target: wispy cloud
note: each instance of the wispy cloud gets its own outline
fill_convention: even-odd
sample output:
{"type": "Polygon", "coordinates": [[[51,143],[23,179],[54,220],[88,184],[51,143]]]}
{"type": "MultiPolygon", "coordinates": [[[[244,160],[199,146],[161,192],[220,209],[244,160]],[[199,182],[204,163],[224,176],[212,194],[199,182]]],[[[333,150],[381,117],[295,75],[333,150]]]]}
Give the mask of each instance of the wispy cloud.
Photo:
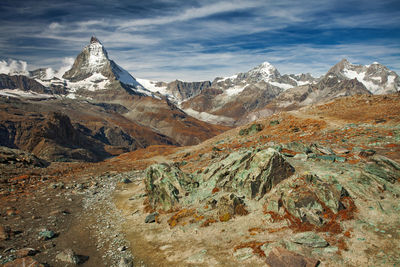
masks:
{"type": "Polygon", "coordinates": [[[57,69],[64,65],[63,58],[76,56],[92,35],[96,35],[104,44],[109,52],[110,57],[136,76],[160,80],[201,80],[243,72],[264,61],[268,61],[277,66],[282,73],[295,72],[310,72],[316,75],[322,74],[344,56],[354,63],[367,64],[377,60],[399,72],[400,47],[399,42],[400,9],[395,0],[368,1],[364,0],[310,0],[306,1],[292,0],[273,1],[269,0],[228,1],[194,0],[182,1],[176,0],[116,1],[86,0],[67,2],[59,0],[31,0],[17,1],[5,0],[0,7],[3,15],[0,19],[0,59],[13,58],[28,61],[31,68],[39,66],[50,66],[57,69]]]}

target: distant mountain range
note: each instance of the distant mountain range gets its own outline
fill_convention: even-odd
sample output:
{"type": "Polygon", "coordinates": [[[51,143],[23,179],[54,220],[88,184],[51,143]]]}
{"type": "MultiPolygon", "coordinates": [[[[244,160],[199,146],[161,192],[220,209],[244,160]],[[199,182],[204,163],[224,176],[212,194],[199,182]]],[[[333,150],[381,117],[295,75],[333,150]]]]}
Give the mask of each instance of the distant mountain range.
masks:
{"type": "Polygon", "coordinates": [[[278,70],[267,61],[244,73],[239,73],[229,77],[216,77],[214,81],[186,82],[181,81],[165,82],[136,78],[108,57],[107,51],[97,38],[92,37],[89,43],[76,58],[71,68],[64,73],[55,73],[50,69],[42,68],[28,72],[0,74],[0,103],[4,108],[0,120],[0,135],[4,137],[0,145],[27,150],[47,159],[82,159],[97,160],[112,155],[156,144],[194,145],[227,129],[224,125],[231,126],[239,125],[284,110],[295,109],[306,105],[322,103],[338,97],[360,94],[385,94],[399,92],[400,78],[395,72],[376,62],[370,65],[354,65],[344,59],[331,68],[324,76],[316,78],[309,74],[280,74],[278,70]],[[31,132],[29,146],[18,135],[28,131],[34,125],[44,122],[43,131],[31,132]],[[74,137],[67,143],[59,141],[66,136],[64,132],[70,132],[74,137]],[[57,126],[60,132],[49,134],[49,122],[57,126]],[[58,151],[49,151],[50,147],[59,147],[58,151]],[[97,148],[92,147],[93,142],[98,142],[97,148]],[[28,112],[29,116],[23,116],[28,112]]]}

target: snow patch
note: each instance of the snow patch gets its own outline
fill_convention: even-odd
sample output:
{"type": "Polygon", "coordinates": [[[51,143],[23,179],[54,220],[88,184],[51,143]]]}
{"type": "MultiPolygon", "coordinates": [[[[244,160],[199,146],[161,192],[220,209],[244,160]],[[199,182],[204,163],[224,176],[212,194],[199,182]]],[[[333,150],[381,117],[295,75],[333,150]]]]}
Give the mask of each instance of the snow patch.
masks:
{"type": "Polygon", "coordinates": [[[71,92],[75,92],[80,89],[85,89],[90,91],[94,91],[106,89],[106,88],[109,84],[109,80],[104,76],[100,73],[95,72],[97,73],[95,73],[89,77],[81,81],[75,82],[68,82],[68,87],[72,88],[71,89],[71,92]]]}
{"type": "Polygon", "coordinates": [[[219,116],[204,112],[199,112],[190,108],[188,109],[184,109],[184,112],[193,117],[197,119],[201,120],[205,122],[212,123],[224,123],[233,124],[235,120],[232,118],[227,117],[223,116],[219,116]]]}
{"type": "Polygon", "coordinates": [[[294,87],[293,85],[283,83],[275,82],[268,82],[272,85],[280,88],[284,90],[287,90],[294,87]]]}
{"type": "Polygon", "coordinates": [[[225,94],[229,96],[232,96],[240,94],[248,85],[248,84],[243,87],[244,86],[235,86],[230,88],[225,91],[225,94]]]}
{"type": "Polygon", "coordinates": [[[37,99],[40,98],[52,98],[56,97],[54,95],[46,94],[41,94],[36,92],[30,91],[25,91],[18,89],[1,89],[0,91],[0,95],[11,97],[33,98],[37,99]]]}
{"type": "Polygon", "coordinates": [[[217,82],[222,82],[228,80],[233,80],[237,78],[238,74],[237,74],[227,77],[219,78],[218,77],[217,82]]]}

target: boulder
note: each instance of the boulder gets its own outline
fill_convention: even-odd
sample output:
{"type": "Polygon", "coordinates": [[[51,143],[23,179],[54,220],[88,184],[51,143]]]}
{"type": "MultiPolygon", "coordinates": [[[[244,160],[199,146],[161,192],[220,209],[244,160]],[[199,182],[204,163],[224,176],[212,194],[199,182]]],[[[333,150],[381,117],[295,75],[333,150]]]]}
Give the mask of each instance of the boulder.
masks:
{"type": "Polygon", "coordinates": [[[291,176],[295,170],[284,158],[281,154],[272,148],[267,148],[269,149],[258,151],[236,152],[232,153],[226,158],[210,166],[202,175],[202,185],[213,188],[217,187],[229,192],[234,192],[239,195],[243,195],[248,198],[253,199],[260,199],[276,185],[291,176]]]}
{"type": "Polygon", "coordinates": [[[313,232],[305,232],[294,235],[291,239],[291,241],[294,243],[303,245],[314,248],[321,248],[326,247],[329,245],[327,241],[315,233],[313,232]]]}
{"type": "Polygon", "coordinates": [[[119,261],[118,267],[133,267],[133,263],[132,259],[123,257],[120,259],[120,263],[119,261]]]}
{"type": "Polygon", "coordinates": [[[308,258],[297,253],[289,251],[285,249],[280,247],[275,247],[277,248],[273,248],[269,255],[267,256],[266,263],[271,267],[313,267],[318,266],[319,262],[320,261],[312,258],[308,258]]]}
{"type": "Polygon", "coordinates": [[[146,190],[148,194],[149,204],[154,208],[158,207],[164,210],[169,210],[177,204],[178,204],[181,199],[199,185],[192,175],[182,172],[179,167],[166,164],[156,164],[147,168],[145,182],[146,190]]]}
{"type": "Polygon", "coordinates": [[[337,214],[340,209],[347,209],[342,200],[346,197],[349,197],[347,190],[336,181],[324,181],[315,175],[306,175],[308,176],[297,178],[291,183],[280,186],[274,194],[268,198],[266,205],[266,211],[281,215],[285,212],[298,219],[302,222],[307,222],[317,226],[321,226],[330,220],[329,216],[322,216],[325,214],[337,214]]]}
{"type": "Polygon", "coordinates": [[[76,265],[80,263],[79,257],[75,253],[72,249],[67,249],[57,254],[56,257],[57,260],[60,261],[76,265]]]}
{"type": "Polygon", "coordinates": [[[154,223],[156,221],[158,214],[159,216],[158,212],[154,212],[146,216],[145,221],[145,223],[154,223]]]}

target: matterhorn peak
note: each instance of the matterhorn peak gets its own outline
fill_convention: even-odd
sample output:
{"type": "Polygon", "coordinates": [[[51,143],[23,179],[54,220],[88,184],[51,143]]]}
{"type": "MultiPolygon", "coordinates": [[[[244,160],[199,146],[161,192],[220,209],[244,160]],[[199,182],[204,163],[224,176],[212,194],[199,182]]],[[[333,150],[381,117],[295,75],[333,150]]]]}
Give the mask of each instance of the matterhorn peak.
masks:
{"type": "MultiPolygon", "coordinates": [[[[85,83],[96,83],[101,84],[100,81],[105,81],[102,87],[106,87],[113,81],[119,81],[125,84],[136,86],[139,85],[133,77],[128,72],[111,60],[109,58],[106,50],[97,37],[92,36],[88,45],[84,47],[81,53],[77,57],[71,69],[64,74],[63,77],[71,82],[76,82],[85,81],[85,83]]],[[[96,86],[100,88],[100,85],[96,86]]]]}
{"type": "Polygon", "coordinates": [[[90,40],[91,45],[93,43],[100,43],[100,41],[96,38],[98,37],[92,36],[90,40]]]}

